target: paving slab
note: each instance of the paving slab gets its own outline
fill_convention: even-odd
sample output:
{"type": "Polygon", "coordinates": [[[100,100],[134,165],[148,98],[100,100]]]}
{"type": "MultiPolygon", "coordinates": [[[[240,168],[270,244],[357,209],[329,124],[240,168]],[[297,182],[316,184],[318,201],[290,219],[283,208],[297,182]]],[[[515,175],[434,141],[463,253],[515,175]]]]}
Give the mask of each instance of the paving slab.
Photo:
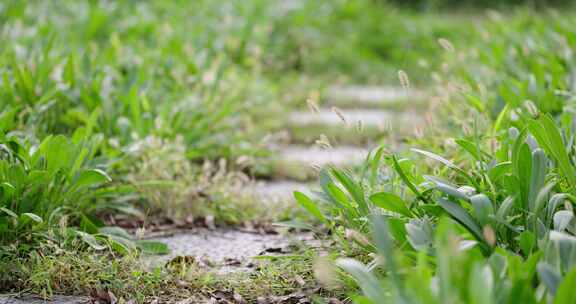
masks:
{"type": "Polygon", "coordinates": [[[379,126],[384,127],[393,126],[397,124],[408,124],[413,125],[414,123],[423,122],[422,117],[414,112],[403,112],[399,113],[391,111],[371,109],[348,109],[339,111],[341,116],[331,109],[322,108],[318,112],[306,111],[297,111],[290,114],[289,120],[292,125],[326,124],[327,125],[344,127],[349,126],[355,127],[359,121],[365,126],[379,126]]]}
{"type": "Polygon", "coordinates": [[[366,148],[351,146],[321,147],[316,144],[311,144],[307,145],[292,145],[272,147],[272,157],[267,162],[267,166],[262,166],[261,175],[270,176],[275,180],[289,179],[303,182],[316,179],[318,169],[329,165],[333,165],[339,167],[351,167],[361,164],[370,150],[366,148]]]}
{"type": "Polygon", "coordinates": [[[368,149],[351,146],[343,146],[323,148],[318,146],[298,146],[295,145],[283,147],[277,154],[277,158],[287,162],[311,166],[322,166],[329,165],[344,166],[353,164],[357,164],[364,160],[368,153],[368,149]]]}
{"type": "Polygon", "coordinates": [[[313,188],[317,186],[316,184],[311,184],[299,182],[291,180],[275,180],[273,181],[258,181],[251,189],[251,195],[261,202],[265,205],[281,203],[294,203],[293,194],[294,190],[309,194],[313,188]]]}
{"type": "Polygon", "coordinates": [[[179,232],[169,236],[153,238],[166,244],[167,244],[171,251],[169,255],[150,257],[144,261],[150,265],[162,265],[178,257],[190,257],[196,261],[208,261],[212,267],[220,272],[227,272],[236,270],[245,271],[248,266],[253,262],[253,258],[270,252],[280,252],[286,249],[294,241],[301,241],[312,240],[312,234],[307,233],[282,235],[283,234],[268,234],[244,231],[233,229],[218,228],[216,229],[196,229],[185,232],[179,232]]]}
{"type": "Polygon", "coordinates": [[[318,112],[306,111],[297,111],[290,114],[288,121],[289,136],[292,143],[309,144],[314,143],[324,134],[334,146],[341,145],[369,145],[383,140],[390,143],[399,143],[398,139],[408,135],[412,135],[416,129],[425,127],[425,119],[421,114],[411,111],[397,112],[373,109],[343,109],[336,112],[331,109],[321,108],[318,112]]]}
{"type": "Polygon", "coordinates": [[[383,107],[390,106],[397,108],[401,106],[410,107],[418,106],[422,105],[426,95],[422,90],[412,89],[407,89],[397,86],[370,86],[350,85],[348,86],[334,86],[327,89],[324,94],[325,104],[345,106],[383,107]]]}

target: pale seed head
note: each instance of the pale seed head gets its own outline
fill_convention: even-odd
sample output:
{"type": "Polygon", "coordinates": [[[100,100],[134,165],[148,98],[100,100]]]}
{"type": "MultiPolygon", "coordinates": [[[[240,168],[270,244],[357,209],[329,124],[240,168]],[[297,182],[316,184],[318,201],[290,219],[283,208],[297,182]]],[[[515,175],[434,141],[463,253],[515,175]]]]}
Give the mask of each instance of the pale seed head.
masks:
{"type": "Polygon", "coordinates": [[[455,50],[455,49],[452,43],[448,40],[444,38],[439,38],[438,41],[442,48],[449,52],[454,52],[455,50]]]}
{"type": "Polygon", "coordinates": [[[410,88],[410,83],[409,78],[406,72],[402,70],[399,70],[398,72],[398,76],[401,86],[406,90],[410,88]]]}
{"type": "Polygon", "coordinates": [[[307,102],[308,107],[311,112],[315,113],[319,113],[319,108],[315,100],[311,98],[308,98],[306,102],[307,102]]]}
{"type": "Polygon", "coordinates": [[[358,120],[356,126],[356,131],[361,134],[362,132],[363,134],[363,125],[361,120],[358,120]]]}
{"type": "Polygon", "coordinates": [[[327,149],[331,149],[332,147],[327,136],[325,134],[321,134],[319,138],[315,142],[319,147],[327,149]]]}
{"type": "Polygon", "coordinates": [[[486,241],[489,245],[493,247],[496,243],[496,235],[493,229],[489,225],[485,225],[483,229],[483,235],[486,241]]]}
{"type": "Polygon", "coordinates": [[[536,105],[531,100],[527,100],[524,102],[524,106],[529,114],[534,118],[538,118],[540,114],[538,109],[536,105]]]}
{"type": "Polygon", "coordinates": [[[340,109],[336,107],[332,107],[332,111],[336,114],[345,125],[349,125],[348,122],[345,117],[343,113],[340,109]]]}

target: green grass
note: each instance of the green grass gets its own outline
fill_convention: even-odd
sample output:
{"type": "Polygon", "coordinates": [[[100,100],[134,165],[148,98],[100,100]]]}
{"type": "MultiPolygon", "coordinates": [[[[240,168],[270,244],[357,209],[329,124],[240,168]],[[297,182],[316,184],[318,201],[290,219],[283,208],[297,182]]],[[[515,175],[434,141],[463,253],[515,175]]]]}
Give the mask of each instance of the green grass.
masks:
{"type": "Polygon", "coordinates": [[[510,19],[496,18],[477,30],[490,38],[468,47],[455,45],[458,52],[473,54],[459,59],[448,49],[449,68],[444,85],[459,83],[462,89],[447,97],[436,112],[443,121],[439,130],[428,131],[428,136],[414,141],[418,146],[409,153],[392,154],[380,149],[373,151],[361,172],[351,172],[338,168],[326,168],[319,179],[324,193],[316,198],[310,198],[301,193],[295,193],[295,199],[331,231],[349,256],[358,250],[363,263],[353,259],[343,258],[336,264],[354,277],[363,294],[355,297],[355,303],[380,303],[384,301],[410,303],[505,303],[509,301],[572,303],[574,296],[569,286],[573,285],[576,271],[576,239],[574,226],[575,182],[574,178],[573,105],[571,77],[574,71],[567,57],[573,48],[574,30],[565,19],[551,20],[557,13],[536,16],[525,11],[510,19]],[[445,144],[446,137],[450,138],[450,144],[445,144]]]}
{"type": "Polygon", "coordinates": [[[120,301],[134,300],[138,303],[148,303],[154,300],[172,304],[185,299],[194,299],[198,301],[208,300],[215,294],[225,295],[228,300],[232,300],[235,293],[239,295],[245,300],[253,303],[258,298],[266,298],[307,292],[318,297],[330,297],[342,292],[317,291],[319,286],[314,280],[312,266],[318,254],[304,247],[298,248],[289,256],[265,257],[255,260],[257,267],[253,272],[238,271],[221,275],[214,270],[194,263],[174,263],[147,269],[138,255],[119,256],[96,254],[84,251],[80,253],[63,250],[53,245],[44,248],[44,254],[34,253],[9,265],[1,264],[7,270],[0,275],[0,280],[6,287],[25,290],[49,299],[53,294],[82,295],[94,294],[96,292],[110,292],[120,301]]]}
{"type": "MultiPolygon", "coordinates": [[[[352,172],[330,167],[320,175],[324,196],[318,201],[297,194],[301,206],[328,228],[337,242],[332,251],[341,251],[369,266],[343,259],[336,263],[355,277],[366,298],[355,296],[355,285],[346,276],[340,289],[319,295],[343,297],[348,291],[357,303],[379,302],[383,296],[393,302],[469,302],[488,303],[521,298],[529,302],[569,303],[569,285],[573,285],[575,165],[573,113],[573,52],[576,42],[572,13],[523,9],[500,12],[421,13],[400,9],[379,1],[295,1],[295,8],[286,8],[264,0],[240,1],[100,2],[96,1],[31,2],[9,1],[0,2],[0,281],[3,291],[29,291],[48,296],[53,293],[86,294],[93,290],[109,290],[126,300],[178,299],[197,293],[207,297],[219,290],[234,290],[253,303],[258,296],[281,295],[316,286],[312,277],[313,252],[305,250],[291,257],[272,259],[258,273],[220,278],[192,267],[152,270],[138,267],[138,254],[167,251],[162,244],[138,241],[119,227],[110,227],[113,218],[121,216],[145,224],[164,218],[178,222],[190,216],[213,216],[219,224],[302,219],[298,209],[267,210],[237,192],[248,185],[245,173],[258,174],[267,155],[267,134],[286,126],[287,112],[302,106],[319,89],[336,83],[397,84],[398,69],[406,72],[414,86],[439,85],[432,109],[438,122],[414,139],[411,121],[397,126],[392,133],[365,125],[360,133],[353,127],[311,125],[291,128],[291,141],[312,144],[324,133],[332,143],[385,143],[400,139],[418,147],[415,154],[374,152],[366,163],[352,172]],[[465,251],[454,249],[463,243],[474,246],[465,251]],[[384,265],[377,255],[387,256],[384,265]],[[412,295],[405,291],[421,287],[412,295]],[[384,221],[373,214],[385,214],[384,221]]],[[[290,164],[272,163],[264,173],[309,179],[311,172],[290,172],[290,164]]]]}

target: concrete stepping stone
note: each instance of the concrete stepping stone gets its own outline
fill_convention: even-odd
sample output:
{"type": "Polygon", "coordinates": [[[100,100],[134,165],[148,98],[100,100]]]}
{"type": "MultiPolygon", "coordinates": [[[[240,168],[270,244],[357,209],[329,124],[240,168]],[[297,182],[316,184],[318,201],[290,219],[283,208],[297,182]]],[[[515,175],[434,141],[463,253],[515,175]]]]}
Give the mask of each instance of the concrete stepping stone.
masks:
{"type": "Polygon", "coordinates": [[[276,204],[293,204],[294,201],[293,196],[293,191],[299,191],[305,193],[311,193],[311,190],[318,185],[310,184],[289,180],[277,180],[275,181],[259,181],[250,189],[252,197],[265,205],[276,204]]]}
{"type": "Polygon", "coordinates": [[[421,106],[425,104],[425,92],[414,89],[405,89],[401,87],[387,86],[353,86],[334,86],[327,89],[324,94],[324,104],[333,105],[343,107],[366,107],[373,108],[377,107],[396,108],[404,108],[421,106]]]}
{"type": "Polygon", "coordinates": [[[271,252],[278,253],[286,250],[293,241],[304,241],[313,239],[312,234],[308,233],[284,235],[278,234],[263,234],[230,229],[218,228],[220,229],[197,229],[190,231],[177,233],[170,236],[155,238],[154,240],[167,244],[171,251],[169,255],[149,257],[146,262],[151,263],[148,265],[162,265],[173,260],[178,257],[190,257],[197,262],[208,261],[214,269],[221,273],[237,270],[241,270],[246,271],[253,262],[253,258],[271,252]]]}
{"type": "Polygon", "coordinates": [[[289,124],[290,134],[294,142],[298,142],[311,143],[317,140],[322,133],[330,139],[340,144],[362,144],[369,143],[382,138],[386,135],[401,136],[414,132],[415,128],[424,126],[424,120],[422,116],[412,112],[394,112],[381,110],[359,109],[340,110],[338,114],[330,109],[321,109],[317,112],[307,111],[299,111],[291,113],[289,117],[289,124]]]}
{"type": "Polygon", "coordinates": [[[322,148],[316,145],[308,146],[286,146],[275,152],[275,156],[271,162],[271,175],[280,179],[285,178],[304,181],[316,178],[318,169],[325,166],[330,165],[341,167],[350,167],[361,163],[365,158],[368,153],[367,149],[350,146],[344,146],[329,148],[322,148]]]}
{"type": "Polygon", "coordinates": [[[17,297],[10,295],[0,295],[0,304],[83,304],[92,303],[90,298],[86,297],[74,296],[54,296],[49,300],[45,300],[36,296],[28,295],[17,297]]]}
{"type": "Polygon", "coordinates": [[[381,125],[385,126],[390,123],[405,123],[414,122],[413,119],[420,119],[420,116],[414,113],[407,112],[399,113],[384,110],[362,109],[352,109],[342,110],[341,113],[344,119],[330,109],[320,109],[319,112],[303,111],[294,112],[290,115],[289,119],[292,124],[304,125],[315,124],[323,124],[335,126],[346,126],[347,123],[353,126],[360,120],[364,126],[377,126],[381,125]]]}

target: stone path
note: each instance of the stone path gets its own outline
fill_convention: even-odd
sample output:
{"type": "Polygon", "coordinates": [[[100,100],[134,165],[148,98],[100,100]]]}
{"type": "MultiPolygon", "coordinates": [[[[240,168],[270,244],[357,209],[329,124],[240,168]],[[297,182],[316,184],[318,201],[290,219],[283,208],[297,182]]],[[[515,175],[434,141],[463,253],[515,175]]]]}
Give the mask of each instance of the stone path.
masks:
{"type": "MultiPolygon", "coordinates": [[[[268,160],[270,169],[268,175],[270,179],[257,181],[247,192],[265,208],[273,208],[279,204],[288,202],[293,204],[292,194],[295,190],[309,192],[315,185],[310,183],[316,179],[317,167],[331,165],[351,168],[361,163],[379,138],[379,133],[370,134],[363,142],[345,140],[335,137],[328,148],[312,144],[304,145],[302,141],[294,137],[295,130],[301,129],[308,137],[317,140],[328,130],[332,130],[334,134],[350,133],[352,137],[360,137],[359,132],[349,125],[361,123],[364,128],[382,129],[387,127],[404,132],[412,132],[414,126],[423,123],[423,119],[413,109],[418,107],[421,93],[411,93],[403,89],[372,87],[335,87],[327,91],[325,104],[316,111],[295,111],[289,115],[286,128],[292,135],[291,144],[271,147],[272,157],[268,160]],[[407,110],[402,112],[396,105],[393,110],[386,110],[386,105],[402,103],[407,110]],[[335,100],[344,110],[333,110],[335,100]]],[[[165,262],[178,256],[192,256],[196,258],[206,258],[219,266],[232,267],[237,266],[239,271],[246,271],[246,265],[251,264],[251,258],[260,254],[271,248],[282,248],[290,244],[290,238],[303,241],[309,241],[311,236],[304,234],[292,234],[288,236],[249,233],[236,230],[198,230],[157,239],[168,244],[172,251],[171,255],[156,260],[165,262]],[[232,265],[226,262],[233,261],[232,265]]]]}
{"type": "Polygon", "coordinates": [[[254,264],[249,258],[270,254],[289,253],[291,245],[296,245],[306,242],[313,241],[313,235],[309,233],[303,233],[290,235],[268,234],[230,229],[220,228],[216,229],[198,229],[191,231],[178,232],[168,237],[154,238],[167,244],[171,250],[170,254],[160,257],[154,256],[146,260],[152,267],[185,259],[198,265],[213,270],[220,274],[232,271],[250,271],[254,268],[254,264]]]}
{"type": "MultiPolygon", "coordinates": [[[[269,179],[256,181],[253,187],[245,190],[256,201],[262,204],[262,208],[274,208],[283,203],[293,203],[292,193],[296,190],[310,193],[311,189],[315,187],[316,171],[319,166],[334,165],[340,167],[352,167],[361,163],[368,151],[378,143],[378,139],[387,133],[400,134],[408,134],[418,125],[423,125],[424,121],[417,111],[423,100],[421,92],[409,92],[401,88],[351,86],[328,88],[317,112],[307,111],[295,111],[289,115],[286,128],[293,144],[271,147],[273,157],[269,160],[270,166],[269,179]],[[314,144],[322,135],[328,139],[330,148],[322,147],[314,144]]],[[[165,265],[175,261],[189,261],[206,266],[216,273],[226,273],[230,271],[251,271],[253,267],[253,258],[263,254],[280,254],[287,251],[293,242],[314,243],[311,234],[306,233],[285,235],[273,234],[265,234],[229,229],[196,229],[189,231],[183,231],[155,239],[166,243],[171,248],[171,253],[165,256],[144,258],[143,262],[152,265],[165,265]]],[[[57,296],[48,302],[36,298],[26,297],[18,299],[10,296],[0,296],[0,304],[42,303],[65,304],[89,303],[89,299],[82,297],[71,297],[57,296]]]]}

